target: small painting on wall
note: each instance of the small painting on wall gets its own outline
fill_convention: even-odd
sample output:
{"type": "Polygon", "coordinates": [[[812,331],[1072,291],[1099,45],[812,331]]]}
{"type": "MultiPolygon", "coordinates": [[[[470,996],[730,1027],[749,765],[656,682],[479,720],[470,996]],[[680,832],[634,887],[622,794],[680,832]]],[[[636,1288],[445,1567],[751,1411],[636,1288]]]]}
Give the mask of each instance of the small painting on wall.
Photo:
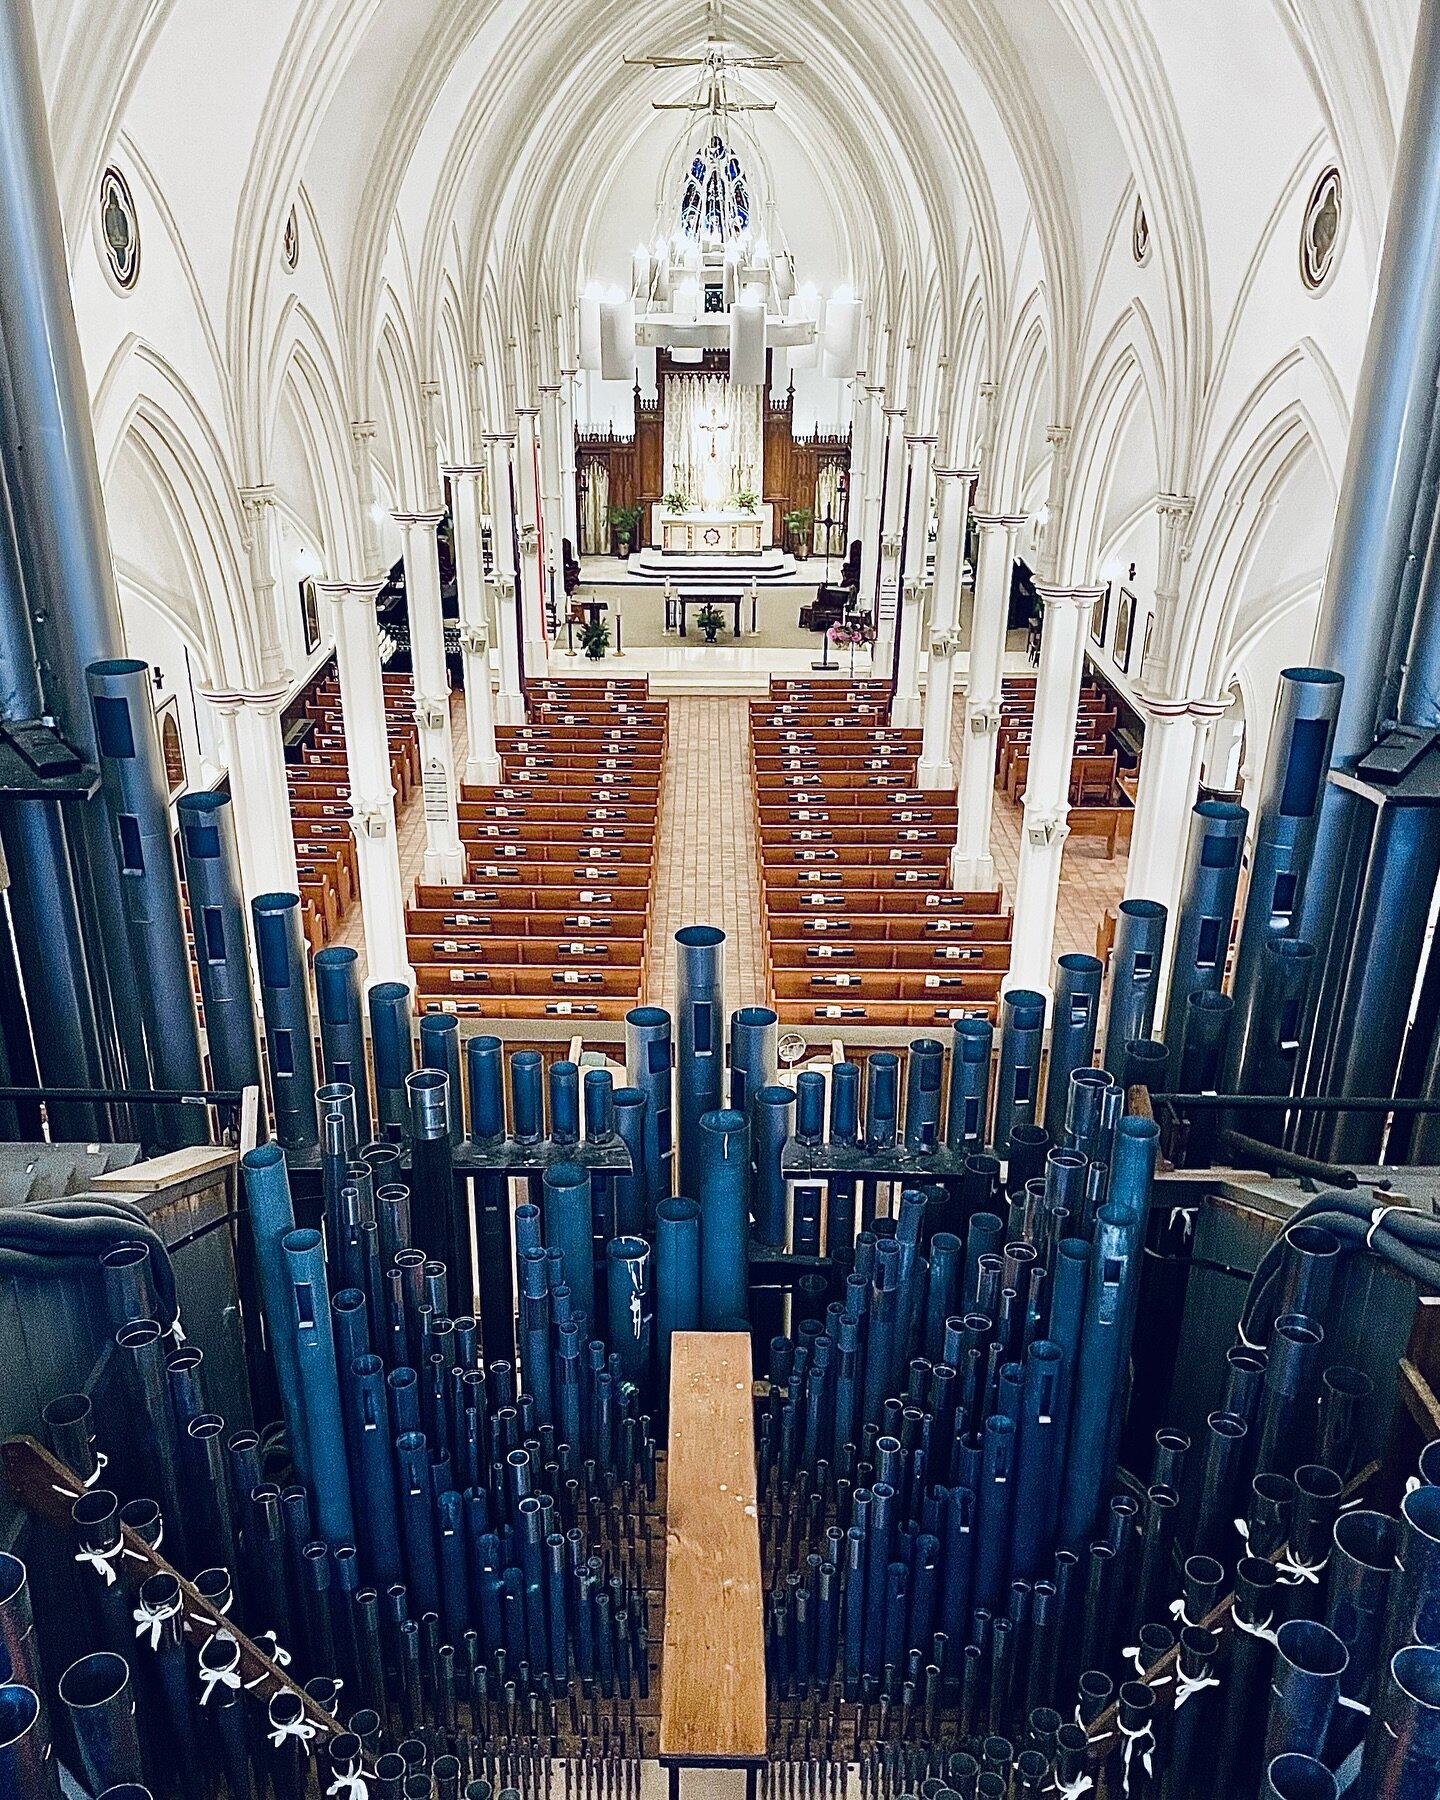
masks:
{"type": "Polygon", "coordinates": [[[300,581],[299,586],[306,654],[314,654],[320,647],[321,639],[318,600],[314,578],[308,576],[300,581]]]}
{"type": "Polygon", "coordinates": [[[1099,601],[1093,609],[1091,616],[1090,635],[1093,642],[1098,646],[1103,647],[1106,639],[1113,588],[1113,583],[1107,583],[1099,601]]]}
{"type": "Polygon", "coordinates": [[[1112,653],[1116,666],[1123,672],[1129,673],[1135,619],[1136,597],[1130,589],[1121,587],[1117,609],[1115,635],[1112,653]]]}

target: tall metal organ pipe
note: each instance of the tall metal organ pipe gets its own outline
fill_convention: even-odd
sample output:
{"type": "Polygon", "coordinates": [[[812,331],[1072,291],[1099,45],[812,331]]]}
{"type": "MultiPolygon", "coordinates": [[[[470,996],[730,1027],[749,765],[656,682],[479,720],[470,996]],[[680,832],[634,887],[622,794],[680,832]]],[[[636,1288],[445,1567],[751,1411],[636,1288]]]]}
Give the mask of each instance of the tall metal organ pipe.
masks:
{"type": "Polygon", "coordinates": [[[1123,900],[1117,910],[1116,936],[1111,955],[1110,996],[1102,1058],[1103,1067],[1118,1080],[1124,1069],[1127,1043],[1152,1036],[1168,917],[1167,906],[1155,900],[1140,898],[1123,900]]]}
{"type": "Polygon", "coordinates": [[[183,796],[177,804],[181,848],[199,976],[211,1073],[215,1085],[226,1090],[260,1085],[261,1075],[248,943],[230,796],[204,792],[183,796]]]}
{"type": "Polygon", "coordinates": [[[1170,976],[1163,1038],[1171,1053],[1171,1068],[1177,1068],[1187,1003],[1191,992],[1221,990],[1225,973],[1248,816],[1244,808],[1225,801],[1203,801],[1194,806],[1170,976]]]}

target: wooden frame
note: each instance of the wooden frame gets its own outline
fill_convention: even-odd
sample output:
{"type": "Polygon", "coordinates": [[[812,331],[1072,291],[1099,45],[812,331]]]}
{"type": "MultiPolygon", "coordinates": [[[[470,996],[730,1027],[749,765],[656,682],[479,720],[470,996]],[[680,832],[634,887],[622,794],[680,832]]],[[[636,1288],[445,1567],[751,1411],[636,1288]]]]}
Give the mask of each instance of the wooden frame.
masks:
{"type": "Polygon", "coordinates": [[[1104,647],[1109,620],[1113,583],[1107,582],[1100,600],[1092,612],[1090,631],[1091,640],[1098,646],[1104,647]]]}
{"type": "Polygon", "coordinates": [[[1137,602],[1136,596],[1131,589],[1121,586],[1116,615],[1116,627],[1112,653],[1115,664],[1122,672],[1129,673],[1137,602]]]}

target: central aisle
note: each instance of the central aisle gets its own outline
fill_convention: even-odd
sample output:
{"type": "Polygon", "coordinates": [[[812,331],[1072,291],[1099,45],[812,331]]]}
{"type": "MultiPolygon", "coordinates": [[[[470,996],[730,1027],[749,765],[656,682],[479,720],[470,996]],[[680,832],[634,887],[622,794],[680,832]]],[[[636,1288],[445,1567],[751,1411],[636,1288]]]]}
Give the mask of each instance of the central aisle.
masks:
{"type": "Polygon", "coordinates": [[[668,753],[662,790],[648,961],[648,1001],[672,1009],[675,1001],[674,933],[687,924],[714,924],[726,931],[725,1008],[760,1003],[764,997],[764,953],[753,802],[747,701],[741,697],[671,698],[668,753]]]}

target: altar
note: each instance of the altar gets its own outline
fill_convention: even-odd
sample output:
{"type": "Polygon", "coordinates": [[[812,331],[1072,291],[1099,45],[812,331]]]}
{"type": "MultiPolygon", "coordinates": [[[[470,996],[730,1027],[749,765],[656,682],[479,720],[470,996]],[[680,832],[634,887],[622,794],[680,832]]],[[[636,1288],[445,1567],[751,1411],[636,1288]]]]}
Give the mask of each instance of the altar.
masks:
{"type": "Polygon", "coordinates": [[[663,552],[708,555],[755,554],[773,541],[772,507],[762,504],[755,512],[738,509],[711,509],[677,512],[660,505],[655,508],[654,539],[663,552]]]}

